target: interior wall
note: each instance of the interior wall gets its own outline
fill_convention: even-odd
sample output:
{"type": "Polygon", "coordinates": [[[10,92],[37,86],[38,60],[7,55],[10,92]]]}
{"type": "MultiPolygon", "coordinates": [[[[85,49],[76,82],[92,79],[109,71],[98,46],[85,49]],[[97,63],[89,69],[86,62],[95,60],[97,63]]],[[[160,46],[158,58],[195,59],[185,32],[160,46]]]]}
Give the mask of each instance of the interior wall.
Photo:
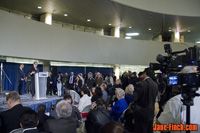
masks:
{"type": "MultiPolygon", "coordinates": [[[[111,37],[101,36],[89,33],[81,32],[59,27],[50,26],[43,23],[31,20],[0,10],[0,19],[1,17],[0,26],[0,55],[5,56],[28,58],[38,59],[59,61],[82,62],[94,63],[117,64],[144,65],[147,65],[151,62],[156,62],[156,58],[157,54],[164,54],[164,47],[163,49],[164,42],[148,41],[137,40],[129,39],[129,40],[111,37]]],[[[171,43],[173,51],[186,49],[185,45],[177,43],[171,43]]],[[[194,44],[187,44],[188,46],[192,46],[194,44]]]]}

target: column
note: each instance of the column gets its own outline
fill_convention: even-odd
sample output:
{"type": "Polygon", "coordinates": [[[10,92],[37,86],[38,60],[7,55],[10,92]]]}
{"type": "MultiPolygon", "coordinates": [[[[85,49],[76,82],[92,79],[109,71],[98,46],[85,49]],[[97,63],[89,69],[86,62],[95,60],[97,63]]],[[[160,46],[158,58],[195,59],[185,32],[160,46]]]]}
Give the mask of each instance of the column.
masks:
{"type": "Polygon", "coordinates": [[[184,37],[185,36],[181,35],[180,40],[181,43],[184,43],[184,37]]]}
{"type": "Polygon", "coordinates": [[[162,35],[158,35],[157,37],[153,38],[153,42],[154,41],[162,42],[162,35]]]}
{"type": "Polygon", "coordinates": [[[113,36],[117,38],[120,38],[120,28],[116,27],[112,29],[111,30],[111,36],[113,36]]]}
{"type": "Polygon", "coordinates": [[[42,14],[40,17],[40,21],[50,25],[52,25],[52,14],[50,13],[44,13],[46,14],[42,14]]]}
{"type": "Polygon", "coordinates": [[[118,80],[119,78],[119,65],[117,63],[114,67],[114,71],[117,78],[118,80]]]}
{"type": "Polygon", "coordinates": [[[43,71],[45,72],[46,71],[50,71],[50,61],[43,61],[43,71]]]}
{"type": "Polygon", "coordinates": [[[172,42],[180,42],[180,33],[178,31],[174,31],[172,34],[172,42]]]}

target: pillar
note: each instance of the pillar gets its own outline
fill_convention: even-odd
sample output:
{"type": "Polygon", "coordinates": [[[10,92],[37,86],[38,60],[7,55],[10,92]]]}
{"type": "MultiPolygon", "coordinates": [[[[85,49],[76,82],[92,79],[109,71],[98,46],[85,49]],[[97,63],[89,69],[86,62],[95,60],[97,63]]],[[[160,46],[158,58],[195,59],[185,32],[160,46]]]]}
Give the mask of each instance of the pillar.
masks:
{"type": "Polygon", "coordinates": [[[44,13],[46,14],[42,14],[40,17],[40,21],[50,25],[52,25],[52,14],[50,13],[44,13]]]}
{"type": "Polygon", "coordinates": [[[180,42],[180,33],[178,31],[174,31],[172,34],[172,42],[180,42]]]}
{"type": "Polygon", "coordinates": [[[180,40],[181,43],[184,43],[184,37],[185,36],[181,35],[180,40]]]}
{"type": "Polygon", "coordinates": [[[120,70],[119,65],[115,65],[114,67],[114,71],[117,78],[118,80],[119,78],[119,68],[120,70]]]}
{"type": "Polygon", "coordinates": [[[116,27],[112,29],[111,30],[111,36],[113,36],[117,38],[120,38],[120,28],[116,27]]]}
{"type": "Polygon", "coordinates": [[[153,38],[153,42],[154,41],[162,42],[162,35],[158,35],[157,37],[153,38]]]}
{"type": "Polygon", "coordinates": [[[50,61],[43,61],[43,71],[45,72],[50,71],[50,61]]]}

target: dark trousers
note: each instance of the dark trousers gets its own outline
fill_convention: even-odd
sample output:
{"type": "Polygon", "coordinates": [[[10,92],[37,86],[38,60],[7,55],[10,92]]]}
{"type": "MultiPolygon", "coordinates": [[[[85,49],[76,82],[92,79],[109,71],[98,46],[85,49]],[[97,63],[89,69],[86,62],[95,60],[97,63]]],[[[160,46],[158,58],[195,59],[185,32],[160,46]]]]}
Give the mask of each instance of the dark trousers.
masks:
{"type": "Polygon", "coordinates": [[[70,90],[74,90],[73,85],[74,84],[69,84],[69,88],[70,90]]]}
{"type": "Polygon", "coordinates": [[[31,86],[32,86],[31,90],[32,98],[35,94],[35,80],[34,75],[31,79],[31,86]]]}
{"type": "Polygon", "coordinates": [[[21,96],[22,84],[23,86],[23,81],[19,80],[21,81],[18,81],[18,92],[21,96]]]}
{"type": "Polygon", "coordinates": [[[153,133],[153,120],[149,121],[139,120],[135,120],[134,133],[153,133]]]}
{"type": "Polygon", "coordinates": [[[46,94],[48,95],[48,94],[52,95],[53,87],[52,85],[48,86],[47,85],[47,90],[46,94]]]}

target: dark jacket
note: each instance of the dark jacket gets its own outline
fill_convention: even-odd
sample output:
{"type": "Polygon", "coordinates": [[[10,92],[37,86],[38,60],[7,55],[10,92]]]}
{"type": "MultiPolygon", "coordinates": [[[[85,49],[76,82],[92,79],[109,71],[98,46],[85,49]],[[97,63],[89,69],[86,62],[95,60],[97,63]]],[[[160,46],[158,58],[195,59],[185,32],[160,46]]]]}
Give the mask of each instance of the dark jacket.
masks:
{"type": "Polygon", "coordinates": [[[111,121],[109,112],[107,111],[105,107],[97,107],[97,109],[95,109],[89,112],[88,116],[87,117],[86,124],[85,122],[86,126],[87,133],[100,133],[102,127],[107,123],[111,121]]]}
{"type": "Polygon", "coordinates": [[[95,80],[93,79],[95,78],[88,78],[87,81],[87,85],[89,88],[90,90],[93,86],[94,87],[95,80]]]}
{"type": "Polygon", "coordinates": [[[19,68],[18,69],[17,71],[16,82],[18,82],[22,81],[21,78],[25,78],[25,74],[24,71],[19,68]]]}
{"type": "Polygon", "coordinates": [[[129,80],[129,84],[132,84],[135,88],[137,84],[136,83],[138,82],[138,78],[136,77],[130,77],[129,80]]]}
{"type": "Polygon", "coordinates": [[[2,120],[1,125],[1,130],[0,132],[3,133],[8,133],[13,130],[18,128],[22,128],[20,126],[20,118],[21,114],[25,111],[30,110],[30,108],[24,107],[20,104],[19,104],[17,105],[16,105],[10,109],[6,111],[2,112],[0,116],[2,120]]]}
{"type": "Polygon", "coordinates": [[[47,79],[47,87],[53,86],[54,85],[49,83],[54,81],[52,74],[51,76],[48,76],[47,79]]]}
{"type": "MultiPolygon", "coordinates": [[[[134,103],[144,108],[148,108],[149,112],[148,121],[153,120],[154,116],[154,110],[155,100],[158,93],[158,87],[156,83],[157,82],[155,82],[150,78],[148,78],[139,83],[138,87],[135,88],[133,95],[133,99],[134,103]]],[[[137,119],[137,117],[134,118],[137,119]]],[[[139,117],[138,119],[140,119],[139,117]]]]}
{"type": "Polygon", "coordinates": [[[76,133],[76,129],[77,125],[75,121],[72,117],[68,117],[70,118],[53,119],[51,119],[47,120],[45,125],[44,126],[45,131],[47,131],[53,133],[76,133]]]}

